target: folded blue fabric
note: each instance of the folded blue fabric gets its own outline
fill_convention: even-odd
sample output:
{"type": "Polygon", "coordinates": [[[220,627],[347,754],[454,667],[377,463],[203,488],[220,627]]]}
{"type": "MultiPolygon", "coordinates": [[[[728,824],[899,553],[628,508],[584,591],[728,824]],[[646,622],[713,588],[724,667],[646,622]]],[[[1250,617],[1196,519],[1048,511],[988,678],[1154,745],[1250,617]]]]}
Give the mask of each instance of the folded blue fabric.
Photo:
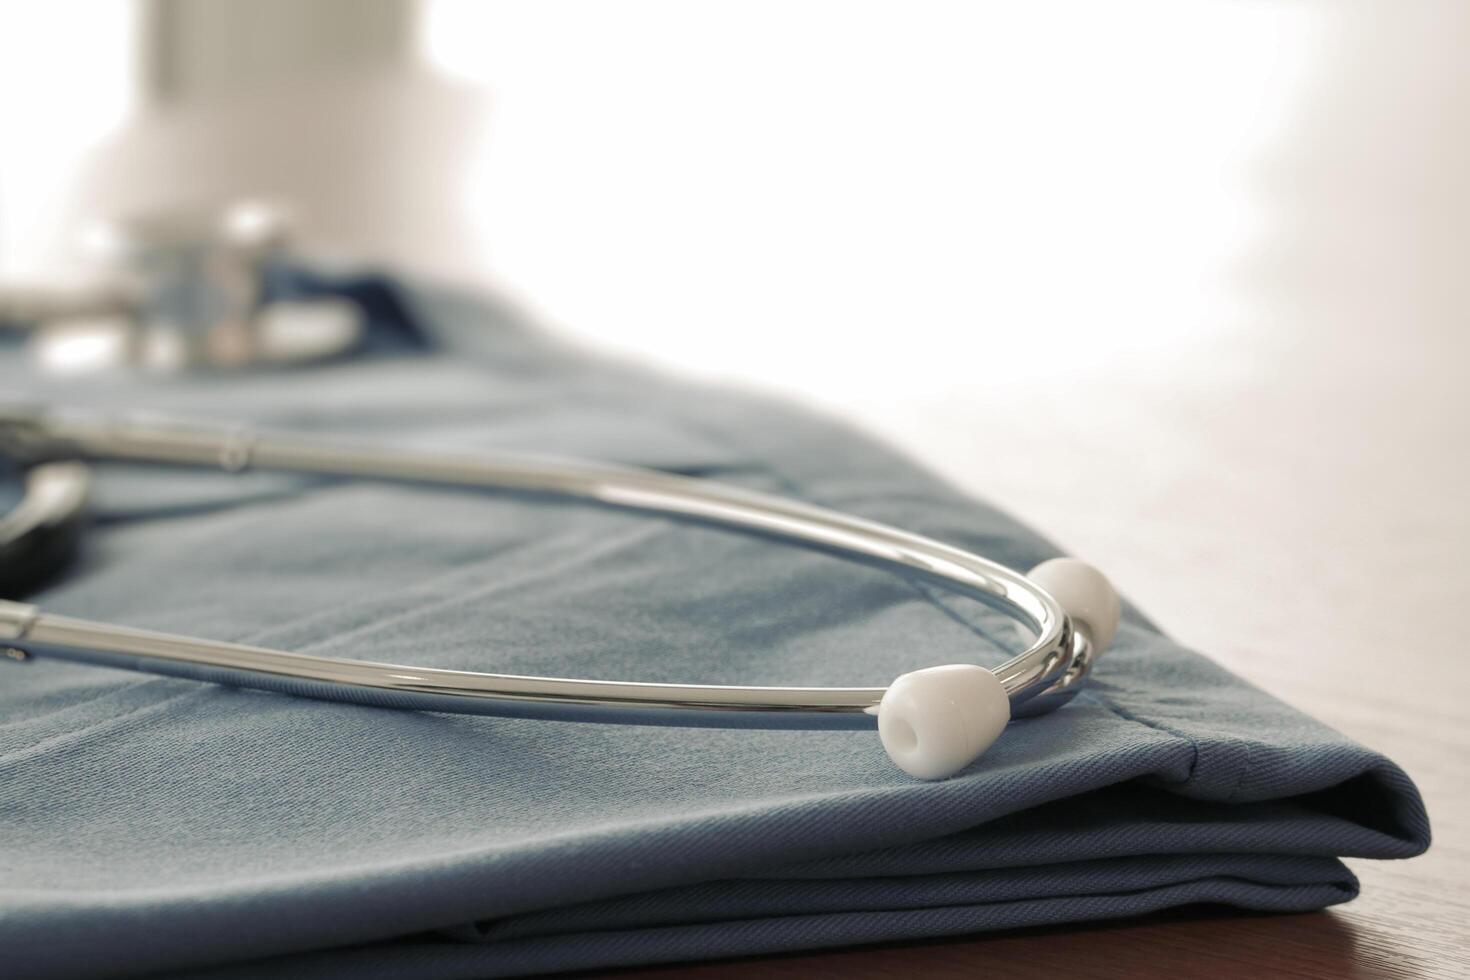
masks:
{"type": "MultiPolygon", "coordinates": [[[[1428,846],[1428,822],[1417,791],[1399,768],[1171,642],[1132,608],[1088,692],[1054,715],[1017,722],[979,762],[948,782],[918,783],[891,766],[872,732],[721,731],[592,725],[414,713],[322,702],[46,660],[0,666],[0,972],[15,977],[117,976],[159,971],[218,976],[481,977],[801,949],[1107,918],[1200,902],[1295,912],[1349,900],[1358,886],[1338,856],[1407,858],[1428,846]]],[[[711,683],[884,684],[903,671],[945,662],[1003,660],[1006,622],[987,609],[899,576],[728,532],[581,505],[369,483],[107,466],[100,471],[93,530],[78,565],[33,598],[52,612],[314,653],[468,669],[711,683]]],[[[166,413],[426,446],[527,450],[668,468],[806,499],[958,543],[1020,569],[1059,553],[1049,542],[841,424],[756,397],[681,383],[560,346],[496,303],[379,279],[316,279],[308,284],[369,298],[376,331],[415,337],[352,360],[293,372],[158,381],[58,382],[34,378],[18,352],[0,353],[0,382],[12,398],[166,413]]]]}

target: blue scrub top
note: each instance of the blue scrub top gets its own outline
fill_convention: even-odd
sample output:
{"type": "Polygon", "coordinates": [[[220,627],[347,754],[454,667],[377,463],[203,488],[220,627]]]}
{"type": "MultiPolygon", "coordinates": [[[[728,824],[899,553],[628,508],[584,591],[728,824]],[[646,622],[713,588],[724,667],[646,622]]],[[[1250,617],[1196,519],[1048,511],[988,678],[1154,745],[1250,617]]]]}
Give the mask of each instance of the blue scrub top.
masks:
{"type": "MultiPolygon", "coordinates": [[[[321,702],[41,659],[0,667],[0,973],[27,977],[103,977],[163,971],[218,976],[484,977],[800,949],[1106,918],[1201,902],[1287,912],[1350,900],[1358,885],[1338,857],[1406,858],[1426,848],[1430,832],[1420,796],[1400,768],[1169,640],[1132,607],[1087,693],[1054,715],[1017,722],[978,763],[948,782],[916,783],[888,762],[873,732],[737,731],[627,727],[413,713],[321,702]]],[[[1003,617],[908,578],[728,532],[576,504],[360,482],[100,466],[92,530],[70,573],[32,598],[52,612],[312,653],[471,670],[713,683],[882,685],[906,670],[948,662],[999,663],[1011,641],[1003,617]]],[[[299,275],[290,288],[364,297],[377,341],[355,358],[287,372],[167,379],[58,381],[36,378],[17,350],[0,352],[0,384],[8,398],[155,412],[421,446],[523,450],[661,467],[805,499],[947,540],[1022,569],[1059,553],[1047,540],[839,422],[748,394],[689,384],[575,350],[538,332],[504,304],[386,278],[299,275]]]]}

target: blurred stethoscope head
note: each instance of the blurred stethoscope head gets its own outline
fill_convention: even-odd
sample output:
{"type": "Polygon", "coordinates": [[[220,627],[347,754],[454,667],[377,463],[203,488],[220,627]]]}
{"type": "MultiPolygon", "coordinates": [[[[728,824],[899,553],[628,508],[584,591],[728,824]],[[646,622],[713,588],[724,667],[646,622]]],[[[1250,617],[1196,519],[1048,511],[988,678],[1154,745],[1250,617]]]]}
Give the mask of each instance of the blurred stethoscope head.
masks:
{"type": "Polygon", "coordinates": [[[221,206],[162,210],[96,222],[82,235],[82,245],[96,270],[66,287],[0,286],[0,328],[20,334],[38,368],[48,374],[73,375],[122,370],[161,373],[276,368],[322,361],[347,354],[363,343],[366,331],[361,310],[340,296],[285,297],[271,287],[288,259],[293,221],[289,208],[268,201],[244,200],[221,206]]]}

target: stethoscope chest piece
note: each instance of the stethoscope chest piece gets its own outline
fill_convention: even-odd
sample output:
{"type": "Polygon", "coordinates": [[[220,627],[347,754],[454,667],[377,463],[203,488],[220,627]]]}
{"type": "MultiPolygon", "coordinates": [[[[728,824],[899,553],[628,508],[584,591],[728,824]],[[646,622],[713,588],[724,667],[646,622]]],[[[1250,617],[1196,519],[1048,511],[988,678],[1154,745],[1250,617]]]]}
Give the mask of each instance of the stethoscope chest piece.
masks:
{"type": "Polygon", "coordinates": [[[340,357],[362,347],[368,333],[363,310],[346,298],[318,295],[288,298],[275,289],[285,262],[292,221],[285,208],[257,201],[240,201],[223,208],[149,213],[95,224],[85,240],[103,267],[89,278],[65,288],[0,290],[0,324],[24,330],[32,359],[43,373],[72,376],[117,371],[169,374],[187,371],[224,372],[305,365],[340,357]]]}

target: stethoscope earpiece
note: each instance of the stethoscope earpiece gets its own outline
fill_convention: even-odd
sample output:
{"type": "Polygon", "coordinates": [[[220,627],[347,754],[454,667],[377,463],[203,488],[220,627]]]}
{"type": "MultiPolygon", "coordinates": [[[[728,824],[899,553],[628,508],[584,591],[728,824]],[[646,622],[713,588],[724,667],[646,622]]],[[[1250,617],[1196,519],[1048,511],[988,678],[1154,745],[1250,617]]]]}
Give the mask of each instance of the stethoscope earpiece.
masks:
{"type": "MultiPolygon", "coordinates": [[[[955,664],[922,669],[901,675],[888,687],[877,711],[880,738],[890,759],[908,774],[927,781],[953,776],[977,760],[1001,734],[1011,719],[1011,702],[1001,681],[994,672],[974,664],[955,664]]],[[[1092,565],[1071,557],[1046,560],[1028,573],[1028,579],[1048,592],[1061,606],[1076,636],[1074,643],[1087,654],[1079,665],[1087,670],[1111,642],[1119,621],[1121,601],[1108,579],[1092,565]]]]}
{"type": "Polygon", "coordinates": [[[907,773],[919,779],[932,780],[950,777],[977,760],[1001,734],[1011,717],[1010,702],[1002,683],[989,669],[973,664],[955,664],[922,669],[901,675],[887,689],[877,711],[880,739],[891,760],[907,773]]]}
{"type": "Polygon", "coordinates": [[[1054,558],[1038,564],[1027,573],[1030,580],[1048,592],[1062,606],[1075,630],[1085,632],[1094,655],[1099,655],[1111,646],[1121,617],[1121,603],[1119,595],[1110,582],[1096,567],[1076,558],[1054,558]]]}

